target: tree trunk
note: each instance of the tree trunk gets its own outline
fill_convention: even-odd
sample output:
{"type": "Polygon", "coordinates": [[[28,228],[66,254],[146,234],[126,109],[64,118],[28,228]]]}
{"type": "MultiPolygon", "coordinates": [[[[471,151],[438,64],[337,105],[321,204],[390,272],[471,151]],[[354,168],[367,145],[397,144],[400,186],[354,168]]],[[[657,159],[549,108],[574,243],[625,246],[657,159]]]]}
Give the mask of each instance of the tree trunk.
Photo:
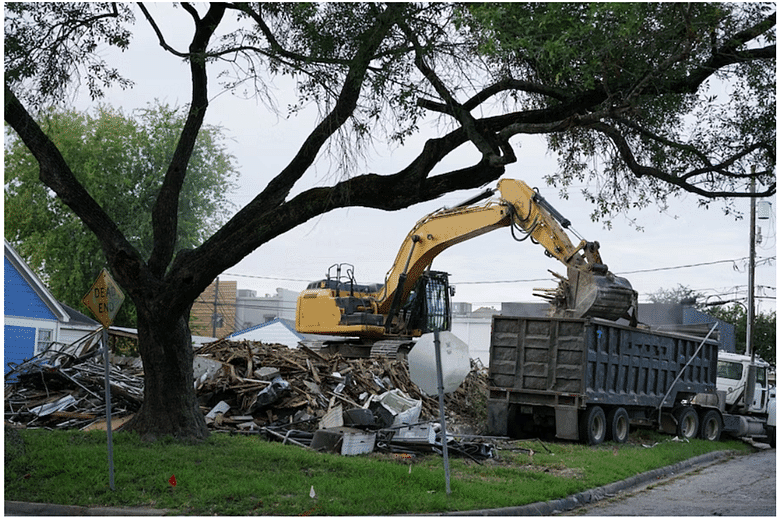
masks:
{"type": "Polygon", "coordinates": [[[171,434],[176,439],[195,442],[204,440],[209,433],[196,396],[193,378],[193,351],[187,313],[177,316],[163,312],[150,312],[147,307],[138,306],[138,331],[139,347],[144,369],[144,400],[140,409],[125,429],[140,432],[143,440],[152,441],[171,434]]]}

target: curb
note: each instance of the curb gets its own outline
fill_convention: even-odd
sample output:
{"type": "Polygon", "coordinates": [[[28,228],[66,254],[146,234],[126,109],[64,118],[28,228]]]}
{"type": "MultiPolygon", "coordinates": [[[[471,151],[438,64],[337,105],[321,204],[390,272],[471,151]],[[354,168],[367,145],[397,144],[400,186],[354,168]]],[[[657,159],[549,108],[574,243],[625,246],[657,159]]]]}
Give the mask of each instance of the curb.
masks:
{"type": "Polygon", "coordinates": [[[613,496],[618,493],[630,490],[651,482],[678,475],[697,466],[711,463],[734,453],[731,451],[714,451],[666,467],[648,471],[621,481],[613,483],[572,495],[566,498],[517,506],[503,508],[439,513],[427,516],[548,516],[572,510],[613,496]]]}
{"type": "Polygon", "coordinates": [[[93,507],[62,505],[53,504],[4,501],[4,516],[162,516],[168,514],[168,510],[139,507],[135,508],[111,507],[93,507]]]}
{"type": "MultiPolygon", "coordinates": [[[[653,470],[620,481],[572,495],[566,498],[505,508],[423,514],[418,516],[548,516],[570,510],[611,497],[618,493],[630,490],[660,479],[670,478],[700,465],[709,464],[734,453],[731,451],[714,451],[666,467],[653,470]]],[[[169,510],[146,508],[97,507],[91,507],[5,501],[4,508],[4,516],[162,516],[168,514],[169,510]]]]}

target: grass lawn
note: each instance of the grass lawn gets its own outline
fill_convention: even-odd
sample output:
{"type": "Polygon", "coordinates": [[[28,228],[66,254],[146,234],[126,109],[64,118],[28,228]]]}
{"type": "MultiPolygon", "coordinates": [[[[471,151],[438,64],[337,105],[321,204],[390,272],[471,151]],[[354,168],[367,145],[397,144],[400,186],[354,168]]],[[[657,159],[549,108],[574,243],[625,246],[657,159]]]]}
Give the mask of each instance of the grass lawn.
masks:
{"type": "Polygon", "coordinates": [[[18,430],[5,429],[5,500],[54,503],[85,506],[140,506],[166,509],[177,515],[339,515],[362,516],[411,514],[507,507],[563,497],[712,451],[725,450],[748,452],[753,448],[739,441],[710,442],[706,441],[672,442],[670,436],[648,431],[633,431],[628,445],[606,443],[596,447],[567,443],[532,441],[516,441],[500,444],[499,457],[479,464],[467,459],[450,457],[451,495],[446,495],[442,456],[432,455],[411,459],[378,453],[348,457],[317,452],[265,440],[261,437],[213,433],[205,443],[190,445],[164,440],[149,444],[141,442],[137,435],[121,432],[114,433],[115,490],[110,490],[105,432],[18,430]],[[169,483],[173,475],[177,485],[169,483]]]}

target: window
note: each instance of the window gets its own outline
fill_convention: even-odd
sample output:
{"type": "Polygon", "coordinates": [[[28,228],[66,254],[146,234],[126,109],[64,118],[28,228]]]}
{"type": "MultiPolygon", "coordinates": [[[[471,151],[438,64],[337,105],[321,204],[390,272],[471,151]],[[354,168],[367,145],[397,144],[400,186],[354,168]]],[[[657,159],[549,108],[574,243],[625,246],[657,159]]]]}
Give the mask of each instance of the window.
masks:
{"type": "Polygon", "coordinates": [[[718,361],[718,365],[717,376],[723,378],[738,380],[741,380],[743,371],[743,366],[741,363],[724,361],[718,361]]]}
{"type": "Polygon", "coordinates": [[[756,382],[764,388],[768,387],[767,386],[767,371],[765,367],[756,367],[756,382]]]}
{"type": "Polygon", "coordinates": [[[49,347],[53,340],[53,330],[49,329],[38,329],[38,336],[36,348],[36,353],[40,353],[49,347]]]}

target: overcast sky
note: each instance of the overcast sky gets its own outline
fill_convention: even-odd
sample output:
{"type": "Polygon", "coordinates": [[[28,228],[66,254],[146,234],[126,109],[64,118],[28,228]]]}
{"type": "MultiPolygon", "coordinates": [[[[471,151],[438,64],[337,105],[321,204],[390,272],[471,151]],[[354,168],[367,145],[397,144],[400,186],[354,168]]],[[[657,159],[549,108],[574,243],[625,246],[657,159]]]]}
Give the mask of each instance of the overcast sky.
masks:
{"type": "MultiPolygon", "coordinates": [[[[737,202],[745,217],[742,221],[724,215],[717,203],[708,210],[699,209],[694,195],[673,200],[668,212],[661,213],[655,207],[629,215],[644,231],[637,231],[625,218],[615,217],[612,230],[590,220],[591,207],[572,188],[568,200],[560,200],[556,189],[545,185],[542,177],[556,170],[556,158],[548,155],[542,138],[512,139],[519,161],[508,167],[505,177],[521,179],[540,190],[544,197],[572,222],[572,227],[587,240],[600,242],[603,260],[615,274],[628,278],[644,302],[647,294],[682,285],[707,296],[709,301],[738,299],[745,301],[748,278],[749,233],[748,200],[737,202]]],[[[406,234],[421,217],[443,206],[452,206],[481,190],[456,192],[434,201],[395,212],[355,208],[336,210],[312,220],[266,244],[220,276],[220,280],[236,280],[240,289],[254,289],[261,295],[275,293],[277,287],[300,291],[311,281],[323,278],[330,264],[344,262],[354,264],[359,283],[382,282],[406,234]]],[[[503,301],[541,301],[531,295],[535,287],[553,287],[557,284],[547,270],[564,273],[564,265],[545,256],[541,245],[514,242],[508,229],[500,229],[446,250],[433,262],[433,269],[448,271],[457,290],[454,300],[498,308],[503,301]]],[[[230,197],[239,208],[247,203],[288,163],[312,128],[318,114],[310,109],[290,120],[272,114],[257,101],[241,99],[220,89],[215,73],[211,74],[208,123],[222,126],[230,138],[229,149],[240,165],[240,189],[230,197]]],[[[139,11],[130,50],[121,55],[120,72],[134,81],[135,87],[129,91],[111,90],[104,101],[128,113],[158,99],[176,106],[186,104],[190,95],[188,68],[180,60],[162,51],[139,11]]],[[[776,224],[774,203],[769,220],[758,220],[763,239],[757,246],[756,299],[758,311],[775,311],[776,263],[776,224]]],[[[393,174],[418,155],[425,140],[439,134],[430,126],[399,151],[377,147],[365,171],[393,174]]],[[[178,32],[185,38],[171,41],[183,51],[191,24],[186,13],[162,4],[149,4],[153,12],[179,23],[178,32]]],[[[330,184],[337,172],[331,171],[329,162],[323,158],[295,189],[295,194],[312,186],[330,184]]],[[[441,169],[457,168],[474,163],[475,151],[464,150],[447,158],[441,169]]],[[[294,99],[281,79],[274,93],[281,108],[294,99]]],[[[80,96],[75,106],[83,110],[91,105],[88,100],[80,96]]],[[[163,29],[175,27],[160,18],[163,29]]]]}

